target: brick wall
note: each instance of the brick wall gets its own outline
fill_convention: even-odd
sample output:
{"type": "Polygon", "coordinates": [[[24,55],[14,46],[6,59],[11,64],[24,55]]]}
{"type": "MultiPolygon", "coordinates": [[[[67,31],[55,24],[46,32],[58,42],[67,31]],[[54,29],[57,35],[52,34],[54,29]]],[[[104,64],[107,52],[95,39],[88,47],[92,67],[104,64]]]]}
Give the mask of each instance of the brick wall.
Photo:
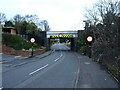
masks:
{"type": "MultiPolygon", "coordinates": [[[[2,46],[0,45],[0,47],[2,47],[0,48],[0,53],[11,54],[11,55],[17,55],[17,56],[30,56],[31,55],[31,51],[14,50],[13,48],[10,48],[5,45],[2,45],[2,46]],[[1,49],[1,48],[3,48],[1,49]]],[[[43,53],[46,51],[46,49],[37,50],[33,52],[34,53],[34,55],[39,55],[43,53]]]]}

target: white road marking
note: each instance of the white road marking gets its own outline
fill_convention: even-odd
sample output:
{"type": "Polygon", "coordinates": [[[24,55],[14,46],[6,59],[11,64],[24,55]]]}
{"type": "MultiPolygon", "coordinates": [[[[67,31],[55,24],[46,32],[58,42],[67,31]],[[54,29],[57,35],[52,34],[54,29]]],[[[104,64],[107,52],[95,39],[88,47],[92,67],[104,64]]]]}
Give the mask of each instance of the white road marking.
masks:
{"type": "MultiPolygon", "coordinates": [[[[28,74],[31,75],[47,67],[48,65],[47,63],[46,65],[28,74]]],[[[62,50],[61,53],[60,57],[59,57],[53,61],[58,61],[63,55],[62,54],[62,50]]],[[[59,48],[60,49],[61,49],[60,45],[59,48]]],[[[52,50],[55,51],[55,50],[56,49],[52,50]]]]}
{"type": "Polygon", "coordinates": [[[0,90],[2,90],[3,87],[0,87],[0,90]]]}
{"type": "Polygon", "coordinates": [[[80,68],[78,66],[78,71],[76,73],[77,77],[76,75],[75,85],[74,88],[77,88],[77,85],[79,80],[80,68]]]}
{"type": "Polygon", "coordinates": [[[83,84],[82,87],[83,88],[91,88],[91,86],[87,84],[83,84]]]}
{"type": "Polygon", "coordinates": [[[69,47],[64,44],[65,48],[66,50],[66,48],[69,49],[71,49],[69,47]]]}
{"type": "Polygon", "coordinates": [[[90,62],[86,62],[83,64],[90,64],[90,62]]]}
{"type": "MultiPolygon", "coordinates": [[[[59,57],[53,61],[55,61],[55,62],[59,60],[63,55],[62,54],[62,50],[61,53],[60,57],[59,57]]],[[[60,44],[59,46],[60,51],[61,49],[60,44]]]]}
{"type": "Polygon", "coordinates": [[[60,56],[61,57],[59,57],[53,61],[58,61],[63,55],[62,56],[62,51],[60,56]]]}
{"type": "Polygon", "coordinates": [[[53,49],[52,53],[56,52],[55,51],[55,49],[53,49]]]}
{"type": "Polygon", "coordinates": [[[22,56],[16,56],[13,58],[18,58],[22,56]]]}
{"type": "Polygon", "coordinates": [[[31,75],[47,67],[48,65],[47,63],[46,65],[30,73],[28,74],[31,75]]]}
{"type": "Polygon", "coordinates": [[[55,61],[59,60],[59,58],[58,58],[53,61],[55,61]]]}

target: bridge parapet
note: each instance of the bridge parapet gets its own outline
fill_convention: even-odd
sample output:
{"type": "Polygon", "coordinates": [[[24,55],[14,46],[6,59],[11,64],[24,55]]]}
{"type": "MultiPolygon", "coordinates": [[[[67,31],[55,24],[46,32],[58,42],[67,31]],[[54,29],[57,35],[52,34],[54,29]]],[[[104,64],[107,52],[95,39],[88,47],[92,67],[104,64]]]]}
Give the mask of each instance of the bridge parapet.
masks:
{"type": "Polygon", "coordinates": [[[56,36],[61,34],[64,35],[69,35],[74,37],[78,37],[78,31],[47,31],[47,38],[51,38],[49,37],[52,36],[56,35],[56,36]]]}

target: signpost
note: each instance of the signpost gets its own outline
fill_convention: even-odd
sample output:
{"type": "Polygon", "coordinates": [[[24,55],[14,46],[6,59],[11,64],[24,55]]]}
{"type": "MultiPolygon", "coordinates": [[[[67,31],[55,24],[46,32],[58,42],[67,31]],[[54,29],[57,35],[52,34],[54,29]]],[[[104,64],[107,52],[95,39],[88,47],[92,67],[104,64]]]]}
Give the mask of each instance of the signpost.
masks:
{"type": "Polygon", "coordinates": [[[66,35],[58,34],[60,35],[55,35],[49,37],[51,38],[73,38],[73,36],[71,35],[66,35]]]}
{"type": "MultiPolygon", "coordinates": [[[[88,40],[89,44],[91,44],[92,40],[93,42],[93,37],[92,36],[88,36],[87,38],[87,42],[88,40]]],[[[91,58],[91,45],[90,45],[89,46],[90,49],[89,54],[89,58],[91,58]]]]}
{"type": "Polygon", "coordinates": [[[32,48],[31,57],[33,56],[33,43],[35,42],[35,38],[31,38],[30,40],[32,44],[32,48]]]}

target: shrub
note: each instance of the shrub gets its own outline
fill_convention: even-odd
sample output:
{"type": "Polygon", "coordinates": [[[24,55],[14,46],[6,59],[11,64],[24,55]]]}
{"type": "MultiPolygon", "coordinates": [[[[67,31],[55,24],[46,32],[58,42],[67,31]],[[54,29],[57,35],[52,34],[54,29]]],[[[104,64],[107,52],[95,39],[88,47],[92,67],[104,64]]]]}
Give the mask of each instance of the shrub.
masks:
{"type": "Polygon", "coordinates": [[[36,44],[38,43],[33,43],[33,48],[35,49],[39,49],[41,47],[36,44]]]}
{"type": "Polygon", "coordinates": [[[47,47],[41,46],[40,49],[45,49],[47,47]]]}
{"type": "Polygon", "coordinates": [[[31,48],[32,44],[30,42],[18,35],[4,34],[2,35],[3,39],[2,37],[3,41],[2,39],[3,44],[7,45],[7,46],[15,49],[16,50],[20,50],[24,49],[29,50],[27,49],[31,48]]]}
{"type": "Polygon", "coordinates": [[[83,53],[85,55],[89,55],[90,51],[90,47],[86,46],[81,46],[80,50],[82,54],[83,53]]]}

